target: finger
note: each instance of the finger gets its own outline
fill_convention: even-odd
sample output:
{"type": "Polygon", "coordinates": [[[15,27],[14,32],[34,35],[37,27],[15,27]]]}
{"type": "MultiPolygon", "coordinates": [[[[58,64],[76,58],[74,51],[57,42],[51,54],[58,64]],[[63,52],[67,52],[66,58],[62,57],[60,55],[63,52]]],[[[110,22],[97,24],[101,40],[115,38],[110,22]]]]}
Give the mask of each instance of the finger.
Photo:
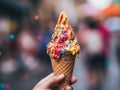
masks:
{"type": "Polygon", "coordinates": [[[54,85],[60,82],[64,79],[64,74],[60,74],[62,75],[51,77],[53,78],[46,80],[48,81],[44,83],[43,86],[45,88],[49,88],[54,85]]]}
{"type": "Polygon", "coordinates": [[[50,79],[54,77],[54,73],[52,73],[50,74],[39,82],[37,83],[39,84],[43,83],[50,79]]]}
{"type": "Polygon", "coordinates": [[[68,86],[67,85],[66,90],[72,90],[74,89],[70,86],[68,86]]]}
{"type": "Polygon", "coordinates": [[[38,82],[34,87],[34,89],[39,87],[43,84],[47,82],[46,81],[52,78],[53,76],[54,78],[54,73],[49,74],[47,77],[46,77],[38,82]]]}
{"type": "Polygon", "coordinates": [[[73,84],[77,82],[77,78],[73,76],[72,76],[71,80],[71,84],[73,84]]]}

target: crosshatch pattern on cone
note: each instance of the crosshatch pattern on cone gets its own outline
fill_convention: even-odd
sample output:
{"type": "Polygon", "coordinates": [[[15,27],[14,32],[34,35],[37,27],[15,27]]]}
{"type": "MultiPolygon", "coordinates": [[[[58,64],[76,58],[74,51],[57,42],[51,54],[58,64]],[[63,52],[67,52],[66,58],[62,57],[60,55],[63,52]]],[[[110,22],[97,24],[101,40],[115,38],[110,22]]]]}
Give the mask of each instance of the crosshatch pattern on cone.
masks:
{"type": "Polygon", "coordinates": [[[54,71],[55,75],[57,75],[64,74],[65,76],[65,77],[64,81],[60,83],[58,90],[65,90],[65,87],[70,84],[70,82],[72,75],[75,61],[75,55],[64,55],[66,56],[62,56],[60,59],[60,60],[51,59],[52,63],[53,73],[54,71]]]}

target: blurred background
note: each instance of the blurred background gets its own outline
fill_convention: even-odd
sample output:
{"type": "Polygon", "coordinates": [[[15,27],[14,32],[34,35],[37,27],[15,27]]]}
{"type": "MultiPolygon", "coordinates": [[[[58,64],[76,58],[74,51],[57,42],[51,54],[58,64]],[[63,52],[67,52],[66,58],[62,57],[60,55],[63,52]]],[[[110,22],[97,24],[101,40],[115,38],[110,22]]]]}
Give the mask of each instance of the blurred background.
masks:
{"type": "Polygon", "coordinates": [[[78,39],[79,43],[81,47],[80,53],[82,58],[76,58],[76,61],[74,70],[73,75],[78,78],[78,82],[73,86],[74,90],[120,90],[120,0],[0,0],[0,90],[32,90],[33,86],[40,80],[52,72],[51,64],[49,56],[46,53],[46,47],[51,38],[52,33],[54,32],[54,28],[57,21],[58,16],[61,11],[65,11],[68,15],[69,21],[73,28],[78,39]]]}

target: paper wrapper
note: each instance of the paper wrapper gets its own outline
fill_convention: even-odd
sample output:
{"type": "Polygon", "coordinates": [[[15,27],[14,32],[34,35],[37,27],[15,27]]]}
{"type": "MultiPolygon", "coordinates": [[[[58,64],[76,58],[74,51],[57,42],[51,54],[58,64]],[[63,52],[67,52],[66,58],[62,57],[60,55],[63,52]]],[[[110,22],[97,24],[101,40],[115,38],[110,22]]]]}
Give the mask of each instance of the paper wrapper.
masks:
{"type": "Polygon", "coordinates": [[[76,55],[64,55],[66,56],[62,56],[59,60],[51,59],[53,71],[55,74],[56,75],[64,74],[65,76],[65,77],[64,81],[60,83],[58,89],[56,90],[65,90],[66,86],[69,85],[70,85],[70,81],[72,76],[74,66],[75,58],[76,55]]]}

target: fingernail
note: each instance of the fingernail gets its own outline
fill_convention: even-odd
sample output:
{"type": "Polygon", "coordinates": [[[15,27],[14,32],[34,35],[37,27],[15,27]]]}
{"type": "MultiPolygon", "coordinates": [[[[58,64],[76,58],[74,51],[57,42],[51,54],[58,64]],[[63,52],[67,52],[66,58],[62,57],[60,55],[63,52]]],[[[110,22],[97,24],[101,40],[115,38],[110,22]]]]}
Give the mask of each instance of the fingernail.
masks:
{"type": "Polygon", "coordinates": [[[62,74],[57,77],[59,78],[64,78],[64,74],[62,74]]]}

